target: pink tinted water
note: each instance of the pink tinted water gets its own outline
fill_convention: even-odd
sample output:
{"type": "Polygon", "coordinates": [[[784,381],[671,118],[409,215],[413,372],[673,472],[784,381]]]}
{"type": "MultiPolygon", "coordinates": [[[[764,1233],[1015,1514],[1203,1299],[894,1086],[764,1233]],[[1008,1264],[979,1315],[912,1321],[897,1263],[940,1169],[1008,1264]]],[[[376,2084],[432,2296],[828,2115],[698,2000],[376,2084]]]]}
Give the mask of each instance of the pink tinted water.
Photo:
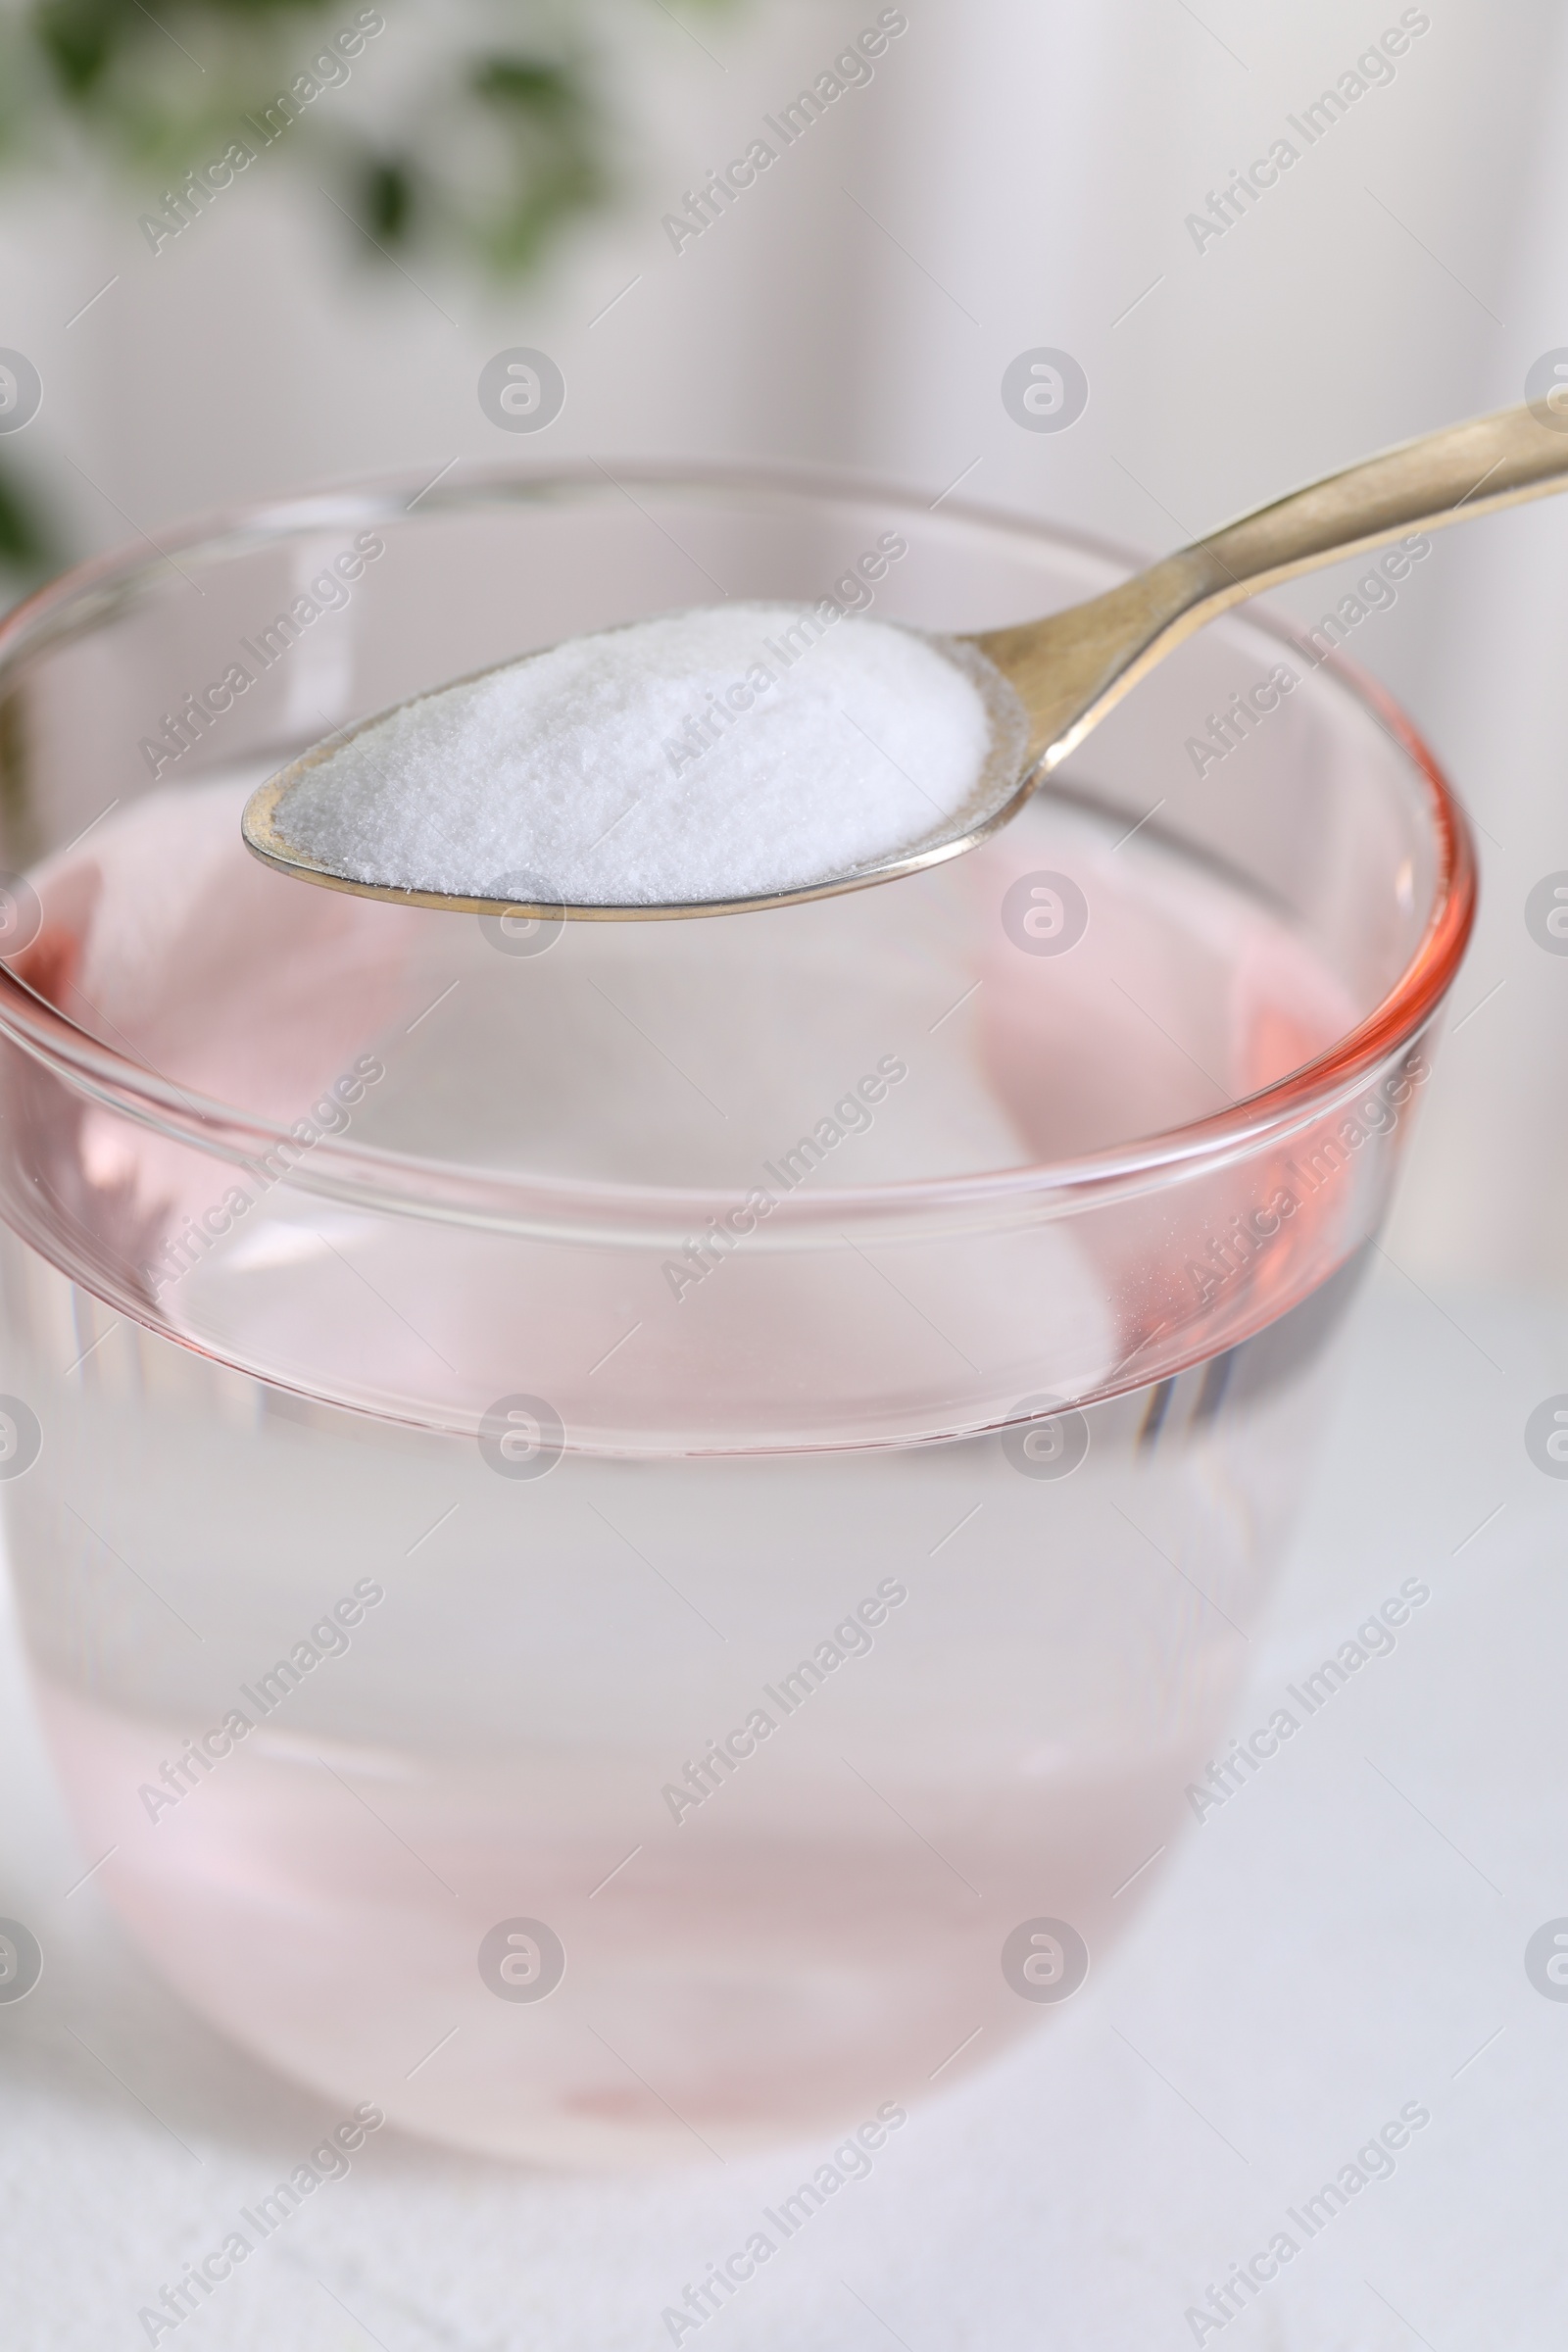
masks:
{"type": "MultiPolygon", "coordinates": [[[[209,2017],[275,2065],[438,2137],[509,2155],[581,2164],[689,2155],[852,2119],[945,2083],[1049,2014],[1003,1975],[1002,1945],[1023,1919],[1069,1920],[1099,1964],[1181,1813],[1183,1785],[1211,1749],[1298,1472],[1316,1326],[1286,1336],[1255,1379],[1247,1362],[1093,1408],[1089,1459],[1064,1480],[1027,1476],[999,1436],[895,1452],[719,1462],[566,1459],[537,1482],[498,1478],[472,1445],[292,1401],[124,1322],[79,1367],[68,1286],[12,1245],[8,1274],[29,1353],[14,1380],[60,1438],[7,1496],[46,1719],[101,1886],[161,1968],[209,2017]],[[513,1917],[544,1920],[566,1947],[565,1979],[540,2003],[504,2001],[480,1978],[480,1939],[513,1917]],[[769,1732],[693,1804],[687,1766],[760,1709],[769,1732]],[[237,1708],[250,1728],[211,1768],[163,1769],[237,1708]],[[365,1581],[380,1591],[336,1655],[330,1606],[365,1581]],[[257,1680],[292,1657],[299,1680],[264,1714],[257,1680]],[[868,1649],[852,1631],[858,1603],[893,1585],[868,1649]],[[804,1658],[821,1682],[789,1710],[775,1694],[804,1658]]],[[[512,956],[472,922],[381,908],[281,883],[237,849],[238,782],[151,801],[39,879],[47,916],[28,976],[74,1016],[191,1089],[292,1121],[365,1055],[384,1071],[353,1105],[362,1140],[576,1180],[748,1188],[804,1135],[819,1138],[825,1181],[850,1187],[1028,1163],[1169,1128],[1285,1075],[1349,1025],[1348,996],[1300,930],[1166,846],[1044,803],[990,849],[943,873],[821,908],[690,925],[571,928],[542,956],[512,956]],[[1036,956],[996,915],[1010,884],[1034,872],[1068,873],[1090,905],[1089,929],[1067,955],[1036,956]],[[866,1121],[839,1107],[877,1070],[884,1085],[866,1121]]],[[[183,1279],[244,1322],[359,1316],[364,1348],[458,1358],[486,1340],[496,1299],[423,1278],[420,1227],[362,1229],[309,1199],[203,1247],[183,1279]]],[[[74,1141],[83,1185],[111,1189],[149,1258],[223,1195],[222,1172],[86,1107],[74,1141]]],[[[1043,1295],[986,1303],[992,1319],[1101,1314],[1107,1365],[1117,1333],[1094,1272],[1062,1231],[1043,1295]]],[[[557,1311],[595,1349],[632,1322],[601,1259],[584,1256],[580,1288],[557,1311]]]]}

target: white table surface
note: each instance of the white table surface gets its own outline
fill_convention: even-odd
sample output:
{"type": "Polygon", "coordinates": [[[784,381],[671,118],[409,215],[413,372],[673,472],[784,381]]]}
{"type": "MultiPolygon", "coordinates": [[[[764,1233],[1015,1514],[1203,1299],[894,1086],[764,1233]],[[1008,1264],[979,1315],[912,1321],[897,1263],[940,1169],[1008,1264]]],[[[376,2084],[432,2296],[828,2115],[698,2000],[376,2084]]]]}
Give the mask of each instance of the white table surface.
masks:
{"type": "MultiPolygon", "coordinates": [[[[1534,1991],[1522,1964],[1530,1932],[1568,1909],[1568,1488],[1533,1468],[1521,1433],[1531,1406],[1568,1385],[1568,1323],[1547,1303],[1422,1293],[1384,1266],[1365,1297],[1323,1467],[1237,1716],[1249,1729],[1409,1574],[1428,1579],[1434,1599],[1235,1799],[1192,1828],[1122,1947],[1035,2041],[934,2101],[688,2345],[704,2351],[1149,2352],[1197,2340],[1185,2313],[1410,2100],[1430,2109],[1431,2125],[1237,2317],[1201,2339],[1231,2352],[1534,2352],[1565,2341],[1568,2008],[1534,1991]]],[[[0,2010],[0,2342],[30,2352],[117,2352],[148,2341],[136,2314],[337,2120],[195,2024],[127,1950],[83,1871],[38,1749],[8,1621],[0,1631],[0,1913],[28,1921],[49,1954],[35,1993],[0,2010]]],[[[192,2352],[653,2352],[670,2341],[659,2315],[824,2153],[813,2146],[661,2178],[561,2179],[449,2157],[384,2131],[177,2331],[159,2340],[192,2352]]]]}

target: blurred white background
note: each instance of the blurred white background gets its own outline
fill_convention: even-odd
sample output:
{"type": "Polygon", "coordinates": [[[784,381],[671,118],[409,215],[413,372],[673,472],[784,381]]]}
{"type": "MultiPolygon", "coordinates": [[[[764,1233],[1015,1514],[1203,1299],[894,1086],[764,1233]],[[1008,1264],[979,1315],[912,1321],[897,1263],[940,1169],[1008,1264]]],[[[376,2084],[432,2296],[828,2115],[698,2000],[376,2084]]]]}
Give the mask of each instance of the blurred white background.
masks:
{"type": "MultiPolygon", "coordinates": [[[[598,47],[621,189],[609,208],[565,229],[536,275],[507,289],[417,246],[389,266],[325,192],[318,149],[279,141],[188,230],[154,254],[136,224],[146,198],[94,166],[0,180],[1,342],[29,356],[46,387],[38,418],[0,452],[46,488],[79,553],[211,505],[384,467],[658,453],[819,461],[1075,523],[1152,554],[1298,480],[1445,420],[1518,399],[1532,359],[1568,339],[1563,228],[1550,178],[1568,122],[1568,33],[1547,0],[1435,0],[1429,28],[1240,223],[1199,252],[1184,220],[1401,16],[1336,0],[1308,12],[1262,0],[1100,0],[1092,11],[1054,0],[907,0],[908,31],[719,222],[676,254],[660,220],[878,14],[827,0],[737,0],[725,7],[607,0],[564,13],[598,47]],[[566,375],[565,411],[535,442],[501,432],[478,408],[478,370],[501,347],[545,348],[566,375]],[[1000,376],[1020,349],[1063,346],[1089,373],[1089,410],[1066,433],[1026,433],[1002,407],[1000,376]]],[[[1394,609],[1357,630],[1354,656],[1396,690],[1444,760],[1481,827],[1485,906],[1390,1248],[1415,1280],[1520,1285],[1568,1272],[1555,1190],[1568,1124],[1561,1013],[1568,964],[1533,944],[1522,917],[1530,886],[1568,861],[1560,648],[1568,625],[1568,508],[1552,501],[1442,537],[1394,609]]],[[[550,13],[386,0],[387,25],[317,113],[369,130],[416,119],[434,58],[483,31],[523,40],[550,13]]],[[[1344,588],[1326,575],[1285,600],[1309,623],[1344,588]]],[[[202,62],[171,38],[162,73],[194,85],[202,62]]],[[[302,58],[337,20],[300,18],[302,58]]]]}

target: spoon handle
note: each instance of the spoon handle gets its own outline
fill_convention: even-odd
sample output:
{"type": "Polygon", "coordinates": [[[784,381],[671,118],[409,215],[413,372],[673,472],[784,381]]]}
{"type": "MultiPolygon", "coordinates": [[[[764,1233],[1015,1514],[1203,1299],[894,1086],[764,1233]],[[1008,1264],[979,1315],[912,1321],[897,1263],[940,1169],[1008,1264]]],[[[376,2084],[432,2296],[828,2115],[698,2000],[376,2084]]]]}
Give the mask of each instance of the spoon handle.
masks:
{"type": "Polygon", "coordinates": [[[1361,462],[1221,527],[1174,560],[1205,559],[1214,593],[1224,605],[1338,558],[1416,530],[1429,529],[1568,487],[1568,391],[1565,384],[1563,414],[1549,426],[1531,406],[1521,406],[1438,430],[1361,462]]]}
{"type": "Polygon", "coordinates": [[[1032,756],[1041,774],[1056,764],[1156,662],[1219,612],[1273,585],[1365,548],[1568,488],[1568,393],[1562,414],[1548,422],[1529,404],[1453,425],[1389,450],[1268,504],[1162,560],[1106,594],[1041,622],[989,632],[975,641],[1015,686],[1030,715],[1032,756]]]}

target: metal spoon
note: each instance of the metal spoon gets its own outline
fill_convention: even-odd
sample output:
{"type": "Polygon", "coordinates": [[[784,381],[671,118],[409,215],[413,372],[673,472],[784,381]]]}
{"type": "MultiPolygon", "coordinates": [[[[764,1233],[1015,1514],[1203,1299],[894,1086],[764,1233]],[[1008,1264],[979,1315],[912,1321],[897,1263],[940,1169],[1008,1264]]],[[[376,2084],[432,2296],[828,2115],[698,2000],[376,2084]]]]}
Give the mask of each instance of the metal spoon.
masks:
{"type": "Polygon", "coordinates": [[[1159,562],[1100,597],[1039,620],[954,640],[933,640],[982,685],[992,716],[992,752],[978,791],[957,828],[811,886],[735,900],[675,904],[566,905],[430,892],[364,881],[334,870],[288,839],[288,796],[301,775],[343,744],[341,733],[302,757],[251,795],[242,817],[243,838],[253,853],[287,875],[375,899],[478,913],[627,920],[705,915],[778,906],[898,878],[971,850],[1014,816],[1044,779],[1157,662],[1221,612],[1265,588],[1414,530],[1429,529],[1568,488],[1568,397],[1559,413],[1547,399],[1435,431],[1283,497],[1159,562]]]}

